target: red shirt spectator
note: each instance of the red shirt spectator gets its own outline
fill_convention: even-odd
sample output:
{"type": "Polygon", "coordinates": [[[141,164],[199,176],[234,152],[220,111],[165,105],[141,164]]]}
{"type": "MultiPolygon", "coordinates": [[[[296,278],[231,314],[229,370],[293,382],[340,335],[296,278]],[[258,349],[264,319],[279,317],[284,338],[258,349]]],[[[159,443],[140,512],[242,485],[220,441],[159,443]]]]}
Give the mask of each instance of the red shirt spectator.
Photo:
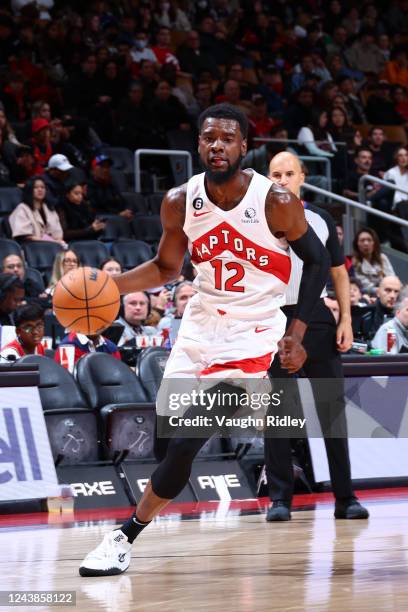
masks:
{"type": "Polygon", "coordinates": [[[106,338],[101,335],[88,336],[71,332],[62,340],[55,353],[54,359],[61,365],[72,372],[74,366],[83,355],[94,352],[99,352],[108,354],[117,359],[121,359],[121,356],[116,345],[106,338]]]}

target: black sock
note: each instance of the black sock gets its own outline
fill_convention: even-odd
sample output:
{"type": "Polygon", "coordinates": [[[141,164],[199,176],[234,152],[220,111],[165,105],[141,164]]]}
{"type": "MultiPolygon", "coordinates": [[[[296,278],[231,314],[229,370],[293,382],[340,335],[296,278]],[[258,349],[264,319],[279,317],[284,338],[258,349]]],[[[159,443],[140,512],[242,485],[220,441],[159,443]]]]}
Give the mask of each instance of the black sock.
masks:
{"type": "Polygon", "coordinates": [[[136,511],[119,529],[127,536],[129,543],[133,543],[133,542],[143,529],[148,526],[151,522],[144,522],[139,520],[136,515],[136,511]]]}

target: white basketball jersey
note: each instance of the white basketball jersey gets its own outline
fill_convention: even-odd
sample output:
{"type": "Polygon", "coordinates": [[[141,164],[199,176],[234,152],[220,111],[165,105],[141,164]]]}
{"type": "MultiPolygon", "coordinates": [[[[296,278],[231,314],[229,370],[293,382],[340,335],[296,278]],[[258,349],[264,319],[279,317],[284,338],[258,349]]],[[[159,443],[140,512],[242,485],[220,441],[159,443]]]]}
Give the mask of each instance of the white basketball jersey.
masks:
{"type": "Polygon", "coordinates": [[[195,282],[198,292],[197,298],[205,309],[213,313],[224,314],[232,318],[248,320],[261,320],[270,317],[275,310],[285,304],[285,295],[290,275],[291,267],[289,252],[281,241],[272,235],[265,218],[265,199],[271,187],[270,180],[252,170],[252,178],[247,191],[240,203],[232,210],[224,211],[210,201],[205,190],[204,173],[194,176],[188,181],[187,190],[185,223],[183,228],[188,238],[192,262],[198,272],[195,282]]]}

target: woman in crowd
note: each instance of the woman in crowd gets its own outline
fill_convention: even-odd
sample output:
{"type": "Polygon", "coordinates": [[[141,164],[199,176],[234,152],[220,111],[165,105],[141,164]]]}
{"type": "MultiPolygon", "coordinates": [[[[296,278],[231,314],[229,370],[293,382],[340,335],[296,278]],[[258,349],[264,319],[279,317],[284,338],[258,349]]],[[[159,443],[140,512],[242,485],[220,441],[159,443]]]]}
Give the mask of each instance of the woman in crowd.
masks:
{"type": "Polygon", "coordinates": [[[346,112],[344,108],[335,106],[331,109],[329,117],[328,130],[335,141],[345,141],[347,144],[347,152],[354,155],[356,148],[361,147],[363,139],[361,134],[358,130],[354,130],[350,123],[346,112]]]}
{"type": "Polygon", "coordinates": [[[309,124],[301,128],[297,136],[298,143],[306,148],[308,154],[311,155],[326,157],[333,157],[336,151],[332,136],[330,134],[327,128],[328,122],[328,114],[326,110],[320,110],[312,114],[312,118],[309,124]]]}
{"type": "Polygon", "coordinates": [[[381,247],[377,233],[372,229],[367,227],[359,230],[356,235],[353,242],[353,264],[355,272],[355,276],[361,285],[363,293],[373,294],[378,286],[382,278],[386,276],[395,276],[395,272],[387,256],[381,252],[381,247]]]}
{"type": "Polygon", "coordinates": [[[68,242],[72,240],[96,239],[105,229],[106,223],[97,218],[88,201],[84,197],[84,186],[76,181],[72,181],[67,184],[65,194],[58,206],[58,213],[63,232],[64,239],[68,242]]]}
{"type": "Polygon", "coordinates": [[[8,217],[12,232],[12,237],[22,242],[29,241],[51,241],[59,243],[65,248],[66,244],[63,239],[63,232],[58,215],[54,208],[46,202],[46,186],[42,178],[37,176],[27,181],[23,190],[23,200],[8,217]]]}
{"type": "Polygon", "coordinates": [[[72,270],[77,269],[80,265],[80,260],[78,255],[71,249],[67,249],[69,250],[59,252],[55,257],[53,266],[52,273],[49,285],[46,290],[46,293],[52,296],[54,292],[56,285],[61,278],[66,274],[72,270]]]}
{"type": "Polygon", "coordinates": [[[122,272],[122,268],[121,264],[118,260],[113,257],[111,257],[102,262],[100,268],[103,272],[104,271],[110,276],[114,277],[120,275],[122,272]]]}

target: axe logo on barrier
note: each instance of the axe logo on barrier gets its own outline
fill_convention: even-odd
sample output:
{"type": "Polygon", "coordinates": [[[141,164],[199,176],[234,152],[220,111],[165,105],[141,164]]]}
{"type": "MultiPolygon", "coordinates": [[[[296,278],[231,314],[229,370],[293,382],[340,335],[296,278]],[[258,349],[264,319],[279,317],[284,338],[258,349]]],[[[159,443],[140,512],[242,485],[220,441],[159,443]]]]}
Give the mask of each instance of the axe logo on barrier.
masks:
{"type": "MultiPolygon", "coordinates": [[[[129,488],[134,499],[134,503],[138,503],[141,498],[152,473],[158,464],[154,463],[136,463],[126,462],[122,464],[122,470],[127,482],[129,488]]],[[[177,497],[172,501],[179,502],[193,502],[197,501],[195,496],[189,483],[188,483],[177,497]]]]}
{"type": "Polygon", "coordinates": [[[75,508],[80,509],[129,506],[130,501],[125,491],[122,479],[118,475],[113,466],[62,466],[57,469],[58,480],[61,484],[65,483],[70,485],[75,499],[75,508]]]}
{"type": "Polygon", "coordinates": [[[112,482],[113,481],[103,481],[90,483],[85,482],[71,483],[71,488],[73,492],[74,496],[85,495],[85,496],[98,495],[115,495],[116,491],[112,482]]]}
{"type": "Polygon", "coordinates": [[[190,482],[197,497],[200,501],[204,501],[253,498],[254,494],[249,485],[245,475],[237,461],[204,461],[193,464],[191,478],[190,482]]]}

